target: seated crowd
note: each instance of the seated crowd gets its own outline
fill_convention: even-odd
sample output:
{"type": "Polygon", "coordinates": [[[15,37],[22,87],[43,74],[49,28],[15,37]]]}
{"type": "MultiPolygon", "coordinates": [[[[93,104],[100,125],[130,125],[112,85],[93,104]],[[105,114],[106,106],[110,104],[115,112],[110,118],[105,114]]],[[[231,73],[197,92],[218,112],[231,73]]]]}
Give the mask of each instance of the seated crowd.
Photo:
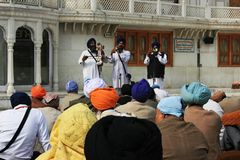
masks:
{"type": "Polygon", "coordinates": [[[152,86],[144,79],[135,83],[123,85],[119,93],[113,88],[105,83],[103,79],[99,78],[85,80],[83,88],[83,94],[78,93],[79,89],[78,84],[72,80],[66,83],[66,94],[61,100],[56,93],[47,93],[45,89],[40,85],[36,85],[32,87],[30,96],[23,92],[16,92],[10,98],[11,104],[13,109],[6,110],[0,112],[0,160],[114,160],[229,160],[240,160],[240,98],[234,97],[227,98],[223,91],[216,91],[211,93],[208,87],[198,82],[193,82],[182,87],[179,96],[171,96],[167,92],[156,85],[152,86]]]}

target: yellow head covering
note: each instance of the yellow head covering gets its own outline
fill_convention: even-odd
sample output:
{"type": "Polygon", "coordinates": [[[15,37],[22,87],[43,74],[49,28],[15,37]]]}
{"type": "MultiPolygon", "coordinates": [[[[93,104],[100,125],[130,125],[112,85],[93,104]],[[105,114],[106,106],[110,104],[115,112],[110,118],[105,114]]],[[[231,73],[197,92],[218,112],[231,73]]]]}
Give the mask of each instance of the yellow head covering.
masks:
{"type": "Polygon", "coordinates": [[[84,143],[87,132],[96,121],[96,116],[89,110],[88,106],[84,104],[78,103],[65,111],[59,116],[55,123],[51,133],[50,139],[51,149],[41,155],[36,159],[38,160],[85,160],[84,149],[84,143]]]}

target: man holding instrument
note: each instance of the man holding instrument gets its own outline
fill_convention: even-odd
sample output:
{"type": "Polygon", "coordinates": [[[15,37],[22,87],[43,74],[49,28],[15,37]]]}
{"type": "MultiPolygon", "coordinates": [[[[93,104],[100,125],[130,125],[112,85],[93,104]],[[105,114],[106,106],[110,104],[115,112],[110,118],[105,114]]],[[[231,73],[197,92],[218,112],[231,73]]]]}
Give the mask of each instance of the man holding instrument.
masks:
{"type": "Polygon", "coordinates": [[[87,79],[99,78],[99,72],[98,65],[102,65],[103,62],[102,61],[97,55],[96,44],[96,40],[94,38],[90,38],[87,43],[87,45],[88,49],[82,52],[82,53],[79,59],[78,63],[83,65],[83,80],[85,81],[87,79]]]}
{"type": "Polygon", "coordinates": [[[151,86],[155,85],[159,85],[161,90],[162,89],[164,88],[164,83],[165,65],[167,62],[167,56],[164,52],[160,52],[159,49],[160,49],[160,45],[159,42],[156,41],[152,43],[152,51],[148,52],[144,61],[144,64],[147,65],[147,78],[150,85],[151,86]]]}
{"type": "Polygon", "coordinates": [[[128,74],[128,68],[127,64],[130,59],[130,53],[129,51],[124,49],[126,41],[125,40],[123,37],[118,37],[117,42],[117,46],[113,49],[111,53],[111,57],[108,57],[108,62],[113,63],[112,80],[114,89],[115,88],[121,88],[123,84],[127,84],[130,83],[131,76],[132,75],[128,74]]]}

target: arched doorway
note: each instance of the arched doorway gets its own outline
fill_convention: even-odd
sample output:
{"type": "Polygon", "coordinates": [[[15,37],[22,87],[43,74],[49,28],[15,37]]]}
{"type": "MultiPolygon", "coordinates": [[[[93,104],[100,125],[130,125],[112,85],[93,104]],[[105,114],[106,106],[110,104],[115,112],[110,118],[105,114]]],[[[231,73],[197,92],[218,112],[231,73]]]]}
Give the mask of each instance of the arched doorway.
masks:
{"type": "Polygon", "coordinates": [[[41,48],[41,70],[42,84],[46,85],[50,85],[52,80],[51,78],[50,78],[52,74],[51,70],[52,66],[52,46],[51,33],[47,30],[45,29],[43,32],[42,36],[43,42],[41,48]]]}
{"type": "Polygon", "coordinates": [[[1,28],[0,26],[0,86],[5,85],[6,85],[7,81],[7,44],[4,38],[4,33],[2,29],[1,28]]]}
{"type": "Polygon", "coordinates": [[[24,27],[21,27],[17,29],[16,34],[16,41],[13,48],[14,48],[14,84],[17,85],[32,85],[34,82],[34,44],[31,38],[31,31],[24,27]]]}

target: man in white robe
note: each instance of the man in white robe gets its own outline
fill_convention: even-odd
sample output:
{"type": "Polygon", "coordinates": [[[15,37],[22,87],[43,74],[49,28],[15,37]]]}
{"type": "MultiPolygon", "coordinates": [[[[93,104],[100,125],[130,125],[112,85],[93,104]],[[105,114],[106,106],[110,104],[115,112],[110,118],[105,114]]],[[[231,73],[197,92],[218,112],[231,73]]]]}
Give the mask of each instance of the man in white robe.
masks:
{"type": "Polygon", "coordinates": [[[108,57],[108,61],[111,63],[113,63],[112,77],[113,87],[116,88],[121,88],[122,85],[130,83],[130,81],[126,76],[128,72],[128,62],[130,59],[130,55],[131,55],[129,51],[124,49],[125,45],[125,40],[123,37],[119,37],[117,41],[117,46],[116,48],[112,50],[111,57],[108,57]],[[122,60],[122,62],[120,61],[122,60]],[[125,70],[124,68],[125,66],[125,70]],[[120,59],[121,57],[121,60],[120,59]]]}
{"type": "Polygon", "coordinates": [[[92,38],[88,40],[87,44],[88,50],[83,51],[78,61],[79,64],[82,64],[83,68],[83,80],[85,81],[87,79],[99,78],[99,74],[98,65],[101,65],[102,63],[101,59],[97,56],[96,45],[96,40],[93,38],[92,38]]]}

